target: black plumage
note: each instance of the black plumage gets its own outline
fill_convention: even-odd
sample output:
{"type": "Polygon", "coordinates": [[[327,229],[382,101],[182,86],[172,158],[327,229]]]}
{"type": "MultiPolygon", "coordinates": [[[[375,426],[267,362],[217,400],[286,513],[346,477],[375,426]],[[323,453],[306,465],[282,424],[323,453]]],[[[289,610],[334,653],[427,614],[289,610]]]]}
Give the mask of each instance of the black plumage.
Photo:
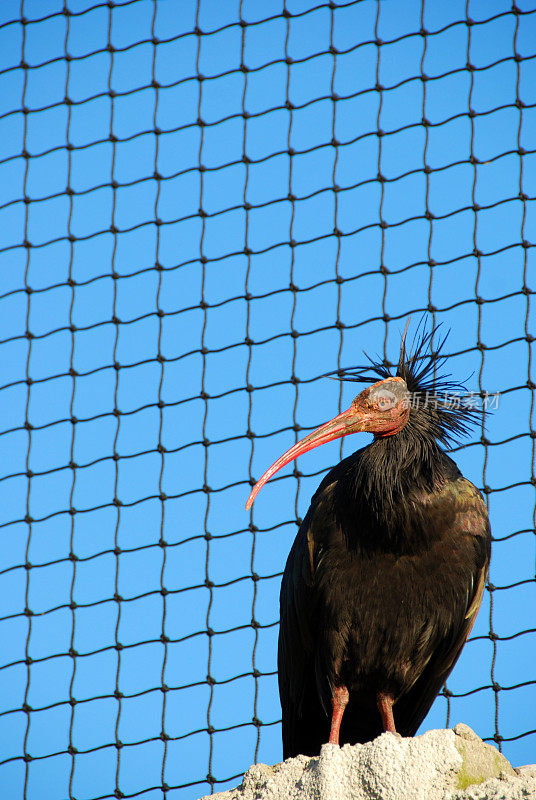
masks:
{"type": "Polygon", "coordinates": [[[460,393],[463,388],[436,373],[442,364],[441,345],[433,355],[427,355],[435,330],[421,335],[408,356],[403,342],[399,363],[394,377],[383,365],[371,363],[367,374],[362,370],[347,370],[338,377],[374,384],[355,398],[350,409],[318,429],[288,451],[260,480],[249,502],[276,469],[316,445],[350,432],[367,431],[376,434],[372,443],[342,461],[328,473],[317,490],[290,552],[281,587],[281,620],[278,656],[279,687],[283,716],[283,756],[316,755],[324,742],[354,743],[371,740],[387,729],[409,736],[414,735],[457,660],[472,627],[482,599],[490,555],[490,530],[485,504],[475,486],[465,479],[441,446],[468,431],[477,414],[460,393]]]}

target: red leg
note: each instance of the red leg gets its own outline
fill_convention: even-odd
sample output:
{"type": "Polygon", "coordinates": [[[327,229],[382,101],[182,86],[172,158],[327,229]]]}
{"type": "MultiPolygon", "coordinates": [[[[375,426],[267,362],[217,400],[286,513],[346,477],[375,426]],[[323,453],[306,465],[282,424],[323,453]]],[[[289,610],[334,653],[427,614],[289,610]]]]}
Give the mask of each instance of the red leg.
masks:
{"type": "Polygon", "coordinates": [[[377,705],[381,717],[384,730],[386,732],[396,733],[392,707],[394,702],[392,695],[388,693],[378,692],[377,697],[377,705]]]}
{"type": "Polygon", "coordinates": [[[339,744],[339,733],[344,711],[349,700],[349,693],[347,687],[344,685],[340,685],[334,689],[332,697],[332,706],[333,708],[329,743],[339,744]]]}

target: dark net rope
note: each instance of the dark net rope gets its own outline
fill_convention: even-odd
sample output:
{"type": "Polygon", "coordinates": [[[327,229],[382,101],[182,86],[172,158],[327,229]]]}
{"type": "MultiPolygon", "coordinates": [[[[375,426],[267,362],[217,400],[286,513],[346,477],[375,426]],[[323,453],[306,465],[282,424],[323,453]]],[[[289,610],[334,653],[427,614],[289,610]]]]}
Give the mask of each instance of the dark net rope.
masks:
{"type": "MultiPolygon", "coordinates": [[[[536,60],[536,53],[521,56],[518,47],[519,22],[536,11],[515,6],[480,21],[471,19],[468,0],[465,18],[433,31],[425,30],[425,0],[421,3],[421,29],[381,41],[382,3],[377,2],[374,38],[338,51],[334,31],[338,10],[363,1],[322,3],[298,13],[286,1],[281,12],[253,22],[247,21],[247,5],[241,0],[235,23],[201,31],[201,0],[197,4],[194,29],[168,38],[156,38],[158,3],[154,1],[149,35],[126,47],[113,44],[113,20],[118,11],[146,1],[98,3],[84,10],[65,9],[37,18],[27,18],[24,0],[18,18],[2,23],[0,30],[21,31],[21,61],[0,71],[0,77],[22,75],[21,106],[1,114],[0,121],[16,115],[23,123],[21,152],[0,158],[0,168],[20,158],[24,160],[23,195],[0,206],[1,211],[24,204],[24,240],[0,247],[3,255],[23,251],[25,259],[24,285],[2,293],[0,300],[26,294],[26,333],[5,338],[0,345],[27,341],[25,379],[4,382],[0,391],[26,385],[25,425],[5,430],[0,436],[26,430],[27,446],[24,471],[13,470],[6,461],[2,480],[27,478],[26,515],[2,523],[3,536],[23,522],[28,527],[24,561],[0,570],[2,577],[25,569],[25,609],[0,617],[0,621],[27,619],[25,654],[0,666],[0,672],[24,664],[27,678],[22,705],[0,709],[1,718],[23,711],[26,716],[23,752],[0,763],[24,763],[24,797],[29,796],[32,764],[59,755],[69,756],[69,795],[72,799],[77,760],[96,751],[116,749],[115,778],[106,797],[135,797],[159,790],[166,796],[190,788],[199,795],[238,776],[214,773],[214,745],[219,733],[254,727],[256,761],[263,730],[279,723],[262,721],[259,705],[260,679],[275,675],[256,664],[260,636],[277,625],[275,608],[271,623],[257,620],[259,586],[281,575],[264,571],[257,557],[258,535],[298,522],[301,479],[323,475],[294,467],[296,487],[293,518],[283,511],[276,525],[261,527],[252,520],[241,529],[211,531],[211,499],[237,486],[245,493],[259,476],[254,469],[255,442],[291,430],[297,439],[308,427],[299,425],[300,387],[318,379],[298,377],[299,344],[311,335],[332,331],[338,335],[336,366],[341,367],[345,334],[376,322],[384,324],[383,354],[388,360],[388,332],[408,315],[426,312],[433,318],[459,308],[477,308],[477,341],[451,355],[479,354],[478,388],[485,393],[485,353],[522,341],[527,345],[528,381],[505,388],[503,394],[530,390],[529,431],[533,467],[526,481],[489,486],[486,473],[495,448],[521,437],[489,441],[482,426],[479,441],[456,448],[484,447],[482,487],[486,497],[517,487],[535,487],[532,368],[530,315],[528,205],[533,199],[525,190],[523,160],[536,152],[522,147],[524,111],[536,107],[521,99],[521,65],[536,60]],[[519,158],[519,193],[484,205],[477,205],[479,162],[474,144],[476,120],[504,109],[518,110],[517,148],[492,157],[491,162],[516,154],[519,158]],[[70,23],[99,8],[108,13],[108,44],[89,55],[109,54],[108,91],[80,100],[69,98],[71,69],[88,57],[69,55],[70,23]],[[475,74],[511,61],[517,69],[515,102],[482,113],[472,109],[475,74]],[[430,198],[430,176],[464,163],[473,166],[471,204],[436,216],[430,198]],[[484,300],[479,289],[487,257],[522,249],[524,284],[519,291],[484,300]],[[162,750],[160,782],[130,794],[122,789],[123,749],[160,741],[162,750]],[[139,692],[122,691],[122,654],[144,644],[162,644],[160,684],[139,692]],[[523,209],[519,238],[499,248],[485,251],[479,240],[479,213],[514,201],[521,202],[523,209]],[[77,748],[75,732],[77,709],[96,699],[116,699],[115,735],[91,747],[77,748]],[[504,335],[500,345],[487,346],[482,333],[483,308],[516,296],[525,296],[526,306],[523,337],[504,335]],[[427,86],[437,80],[464,73],[471,79],[466,111],[436,123],[427,118],[427,86]],[[207,686],[206,726],[174,737],[166,731],[168,700],[173,692],[192,690],[207,686]],[[482,24],[512,18],[515,24],[511,55],[482,67],[471,62],[472,31],[482,24]],[[209,736],[207,772],[183,783],[168,779],[170,745],[203,731],[209,736]],[[36,571],[62,563],[71,565],[70,601],[36,613],[30,608],[31,577],[36,571]],[[33,756],[28,743],[34,715],[69,706],[70,719],[68,745],[56,753],[33,756]],[[69,656],[72,664],[67,699],[31,707],[32,666],[69,656]],[[384,175],[384,143],[388,137],[417,128],[424,129],[423,167],[392,177],[384,175]],[[470,121],[469,157],[438,167],[429,165],[430,131],[463,117],[470,121]],[[161,710],[161,733],[126,743],[120,739],[123,700],[151,694],[161,710]],[[254,690],[250,720],[225,726],[214,724],[213,705],[216,687],[252,677],[254,690]],[[375,86],[342,96],[335,93],[338,59],[370,44],[376,49],[375,86]],[[119,594],[123,554],[156,550],[161,554],[159,587],[126,597],[119,594]],[[435,36],[458,27],[467,29],[467,65],[433,77],[424,72],[427,52],[435,36]],[[122,613],[128,605],[148,596],[161,599],[161,635],[126,645],[120,639],[122,613]],[[112,597],[85,603],[75,602],[78,566],[108,554],[115,558],[115,589],[112,597]],[[114,644],[80,652],[75,649],[77,610],[106,605],[114,607],[114,644]],[[473,296],[438,306],[433,297],[435,269],[469,258],[477,259],[473,296]],[[76,517],[106,508],[114,509],[115,523],[114,547],[89,555],[76,554],[76,517]],[[389,230],[422,219],[428,224],[426,260],[387,266],[386,239],[389,230]],[[127,503],[120,496],[121,462],[153,453],[159,456],[158,492],[127,503]],[[425,176],[424,214],[390,223],[384,209],[388,185],[419,173],[425,176]],[[84,659],[104,652],[116,652],[115,688],[84,700],[74,695],[77,668],[84,659]],[[203,587],[209,593],[204,628],[183,637],[168,632],[169,599],[203,587]],[[32,620],[63,609],[70,610],[70,645],[68,651],[32,657],[32,620]],[[31,409],[32,388],[61,377],[70,378],[70,417],[33,425],[31,409]],[[472,250],[447,260],[433,261],[435,226],[464,211],[473,214],[472,250]],[[72,426],[69,464],[32,471],[32,437],[39,432],[66,422],[72,426]],[[72,187],[72,155],[102,143],[112,145],[110,181],[81,191],[72,187]],[[166,587],[166,562],[173,550],[195,540],[205,549],[204,581],[173,590],[166,587]],[[240,67],[219,74],[203,75],[200,68],[205,40],[234,27],[240,29],[241,45],[240,67]],[[386,94],[416,81],[422,84],[422,121],[384,131],[382,115],[386,94]],[[325,8],[329,13],[329,48],[313,55],[293,60],[290,42],[293,23],[325,8]],[[71,111],[101,97],[110,102],[109,136],[81,146],[71,142],[71,111]],[[210,122],[203,120],[205,86],[235,72],[243,77],[241,112],[210,122]],[[198,86],[197,120],[165,130],[159,127],[160,92],[194,81],[198,86]],[[29,197],[28,176],[32,160],[64,150],[68,156],[66,192],[29,197]],[[202,531],[178,542],[166,542],[166,501],[202,496],[205,510],[202,531]],[[113,191],[110,227],[76,236],[71,225],[75,200],[105,187],[113,191]],[[416,38],[423,42],[419,74],[385,86],[381,84],[382,55],[386,46],[416,38]],[[248,534],[250,572],[230,581],[213,580],[213,541],[248,534]],[[292,68],[327,55],[331,58],[330,92],[300,105],[292,102],[292,68]],[[167,457],[199,446],[204,448],[203,485],[195,489],[164,493],[167,457]],[[155,136],[154,171],[142,179],[121,182],[117,173],[117,146],[151,133],[155,136]],[[252,583],[251,623],[225,629],[212,627],[218,589],[252,583]],[[150,89],[154,92],[153,127],[122,138],[117,133],[114,114],[118,99],[150,89]],[[123,511],[152,500],[160,503],[158,542],[127,548],[122,543],[123,511]],[[334,284],[337,290],[335,323],[302,333],[295,327],[300,296],[334,284]],[[159,205],[163,184],[194,172],[199,174],[199,211],[163,221],[159,205]],[[241,673],[219,680],[214,669],[214,639],[245,629],[253,632],[252,648],[241,673]],[[277,64],[286,68],[286,102],[255,112],[248,112],[249,76],[277,64]],[[249,440],[248,466],[241,481],[229,481],[223,473],[216,488],[209,485],[210,448],[234,440],[249,440]],[[70,290],[69,324],[35,335],[31,330],[32,298],[61,287],[70,290]],[[247,396],[246,434],[209,440],[208,420],[213,402],[229,396],[247,396]],[[32,480],[70,469],[69,506],[37,518],[31,517],[32,480]],[[114,57],[144,45],[153,46],[151,82],[125,92],[114,89],[114,57]],[[199,220],[199,257],[163,267],[160,235],[166,226],[199,220]],[[377,222],[342,231],[339,197],[368,184],[380,185],[377,222]],[[428,269],[427,304],[389,316],[389,277],[410,274],[420,266],[428,269]],[[216,257],[207,256],[206,223],[236,209],[244,212],[244,247],[216,257]],[[74,411],[82,379],[111,369],[115,375],[113,409],[76,419],[74,411]],[[279,18],[285,25],[284,56],[252,68],[245,63],[248,32],[279,18]],[[117,295],[122,280],[147,273],[157,275],[153,312],[120,320],[117,295]],[[290,376],[284,380],[252,384],[254,349],[289,338],[292,344],[290,376]],[[151,362],[159,367],[157,400],[123,412],[119,406],[122,375],[151,362]],[[332,277],[300,288],[296,268],[298,248],[327,239],[335,241],[332,277]],[[176,356],[165,356],[163,320],[200,309],[203,320],[199,347],[176,356]],[[37,525],[67,516],[70,526],[69,556],[30,563],[31,542],[37,525]],[[114,463],[114,495],[112,503],[76,508],[77,476],[105,461],[114,463]],[[280,110],[288,113],[287,148],[256,159],[247,153],[252,121],[262,121],[280,110]],[[67,234],[33,244],[30,240],[31,208],[64,195],[69,199],[67,234]],[[159,46],[196,39],[196,73],[165,84],[158,82],[156,66],[159,46]],[[165,176],[160,173],[159,152],[163,137],[189,129],[198,131],[197,164],[165,176]],[[74,309],[79,290],[108,278],[113,282],[112,318],[76,327],[74,309]],[[163,434],[165,409],[179,408],[198,397],[204,405],[202,425],[183,446],[166,448],[163,434]],[[123,420],[151,408],[158,408],[159,421],[157,446],[122,456],[119,445],[123,420]],[[264,202],[251,201],[252,168],[283,155],[288,158],[288,195],[264,202]],[[26,94],[30,72],[60,62],[65,65],[65,100],[61,103],[29,107],[26,94]],[[150,226],[156,230],[154,261],[125,275],[116,269],[119,237],[150,226]],[[247,348],[244,383],[226,391],[209,393],[206,373],[209,356],[247,348]],[[337,112],[343,102],[373,94],[378,98],[376,126],[345,140],[337,140],[337,112]],[[33,289],[29,277],[33,252],[60,242],[68,244],[68,279],[33,289]],[[242,157],[218,166],[206,166],[206,132],[234,119],[242,120],[242,157]],[[139,321],[157,317],[158,343],[154,357],[121,364],[118,357],[121,332],[139,321]],[[212,172],[239,165],[244,169],[242,204],[208,212],[206,181],[212,172]],[[300,149],[295,142],[295,112],[324,101],[330,101],[331,140],[300,149]],[[207,641],[207,661],[199,666],[198,679],[177,685],[168,667],[169,647],[198,636],[207,641]],[[291,206],[289,224],[275,243],[255,250],[250,236],[251,212],[285,201],[291,206]],[[333,232],[299,239],[295,220],[299,203],[327,193],[333,194],[333,232]],[[108,326],[114,329],[113,357],[109,364],[84,371],[75,370],[78,335],[108,326]],[[200,303],[165,311],[163,276],[197,264],[201,274],[200,303]],[[379,141],[376,178],[342,182],[340,154],[346,147],[373,137],[379,141]],[[111,452],[82,463],[75,462],[78,425],[106,418],[116,420],[111,452]],[[211,313],[239,300],[246,302],[244,338],[220,347],[211,347],[207,332],[211,313]],[[65,145],[32,152],[28,141],[28,118],[61,107],[66,109],[65,145]],[[349,277],[341,270],[344,239],[380,228],[380,262],[372,269],[359,268],[349,277]],[[63,331],[70,335],[69,370],[32,378],[33,345],[63,331]],[[206,288],[208,269],[235,256],[246,257],[244,292],[212,302],[206,288]],[[291,417],[274,417],[269,431],[258,435],[253,428],[255,394],[279,386],[294,387],[291,417]],[[120,227],[117,218],[117,198],[121,190],[141,184],[155,184],[154,216],[138,224],[120,227]],[[201,388],[176,401],[164,400],[165,368],[196,354],[202,358],[201,388]],[[65,20],[65,55],[37,63],[28,56],[27,33],[56,18],[65,20]],[[256,302],[289,294],[292,303],[286,331],[254,340],[252,334],[256,302]],[[332,153],[331,183],[320,190],[299,196],[294,172],[299,158],[325,151],[332,153]],[[255,258],[278,250],[289,251],[289,286],[256,293],[253,272],[255,258]],[[360,309],[351,322],[343,322],[343,292],[366,275],[380,275],[383,282],[381,307],[360,309]],[[107,234],[112,236],[111,257],[98,276],[75,280],[76,244],[107,234]]],[[[460,694],[444,688],[449,722],[451,700],[491,689],[494,693],[494,741],[499,744],[532,735],[533,729],[505,738],[500,733],[500,695],[536,682],[502,686],[495,679],[499,643],[536,632],[530,628],[502,637],[494,629],[495,594],[535,581],[531,579],[490,586],[489,636],[493,648],[489,683],[460,694]]],[[[516,530],[503,540],[526,532],[516,530]]]]}
{"type": "MultiPolygon", "coordinates": [[[[71,294],[69,311],[70,337],[70,365],[69,369],[72,380],[72,384],[70,404],[70,417],[74,420],[75,399],[76,393],[75,358],[75,336],[73,314],[75,299],[75,288],[73,280],[74,242],[72,238],[71,224],[73,213],[73,192],[71,186],[72,153],[70,149],[71,143],[71,107],[67,104],[67,113],[66,136],[68,165],[67,170],[67,193],[69,200],[68,232],[69,240],[69,265],[68,282],[71,294]]],[[[75,537],[75,514],[70,514],[69,552],[71,556],[72,572],[70,591],[71,631],[69,653],[75,654],[75,632],[76,616],[75,611],[76,605],[75,596],[76,576],[75,537]]],[[[70,705],[69,738],[67,749],[71,759],[69,774],[69,793],[72,794],[72,788],[75,766],[76,747],[74,743],[75,708],[76,700],[73,692],[76,676],[76,657],[72,657],[72,672],[69,684],[69,701],[70,705]]],[[[72,480],[69,499],[69,507],[74,509],[74,497],[76,485],[75,446],[75,438],[76,426],[73,421],[72,428],[70,450],[70,459],[72,475],[72,480]]],[[[68,93],[70,74],[70,65],[68,61],[66,67],[65,90],[65,96],[68,97],[68,93]]],[[[67,16],[65,30],[65,52],[67,50],[70,28],[70,21],[67,16]]],[[[26,771],[26,782],[28,777],[28,765],[26,771]]]]}

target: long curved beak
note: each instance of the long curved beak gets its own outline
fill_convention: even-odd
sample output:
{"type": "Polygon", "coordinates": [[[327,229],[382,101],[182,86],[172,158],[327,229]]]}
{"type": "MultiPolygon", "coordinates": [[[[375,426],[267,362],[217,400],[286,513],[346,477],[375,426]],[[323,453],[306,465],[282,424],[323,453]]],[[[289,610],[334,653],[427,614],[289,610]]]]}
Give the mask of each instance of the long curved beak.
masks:
{"type": "Polygon", "coordinates": [[[355,408],[351,407],[312,432],[288,450],[266,471],[253,488],[246,503],[246,511],[250,508],[261,489],[277,471],[294,459],[318,446],[355,432],[367,430],[368,416],[362,412],[358,412],[355,408]]]}

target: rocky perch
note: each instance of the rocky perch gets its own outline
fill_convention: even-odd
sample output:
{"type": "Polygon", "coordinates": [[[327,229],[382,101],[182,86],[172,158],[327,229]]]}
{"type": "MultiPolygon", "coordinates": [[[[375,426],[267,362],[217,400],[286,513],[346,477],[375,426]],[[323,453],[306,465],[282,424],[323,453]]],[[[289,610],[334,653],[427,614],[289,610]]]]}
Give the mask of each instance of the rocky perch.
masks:
{"type": "Polygon", "coordinates": [[[210,796],[210,800],[536,800],[536,765],[514,769],[495,747],[485,743],[466,725],[458,723],[453,730],[433,730],[414,738],[404,738],[386,732],[372,742],[350,746],[324,745],[318,757],[299,756],[273,766],[256,764],[247,771],[240,787],[210,796]]]}

